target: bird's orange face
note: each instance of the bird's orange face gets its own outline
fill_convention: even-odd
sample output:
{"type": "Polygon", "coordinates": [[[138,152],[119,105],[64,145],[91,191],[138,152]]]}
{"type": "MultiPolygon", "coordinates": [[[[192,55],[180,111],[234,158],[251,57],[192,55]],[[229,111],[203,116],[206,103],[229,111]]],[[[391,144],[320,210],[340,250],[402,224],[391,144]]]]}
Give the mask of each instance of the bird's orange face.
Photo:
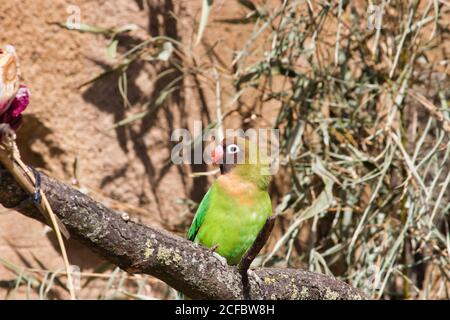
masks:
{"type": "Polygon", "coordinates": [[[7,46],[3,48],[0,46],[0,114],[4,113],[8,108],[12,100],[15,96],[19,88],[19,77],[20,79],[19,65],[15,51],[12,46],[7,46]]]}

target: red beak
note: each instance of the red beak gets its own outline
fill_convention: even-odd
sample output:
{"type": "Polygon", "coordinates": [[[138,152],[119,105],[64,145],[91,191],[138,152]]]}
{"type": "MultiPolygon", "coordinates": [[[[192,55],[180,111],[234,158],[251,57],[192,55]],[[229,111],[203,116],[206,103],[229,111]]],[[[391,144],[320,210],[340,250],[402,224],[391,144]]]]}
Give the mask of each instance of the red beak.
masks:
{"type": "Polygon", "coordinates": [[[223,149],[221,145],[218,145],[211,153],[211,158],[214,164],[220,164],[223,156],[223,149]]]}

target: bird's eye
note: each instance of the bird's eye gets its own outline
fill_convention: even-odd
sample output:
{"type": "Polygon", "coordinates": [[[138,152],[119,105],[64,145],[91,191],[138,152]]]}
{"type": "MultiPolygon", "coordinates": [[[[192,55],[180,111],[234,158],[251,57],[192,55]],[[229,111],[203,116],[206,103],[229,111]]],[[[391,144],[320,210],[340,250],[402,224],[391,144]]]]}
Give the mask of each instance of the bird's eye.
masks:
{"type": "Polygon", "coordinates": [[[240,151],[239,147],[235,144],[231,144],[227,146],[227,153],[232,154],[238,153],[240,151]]]}

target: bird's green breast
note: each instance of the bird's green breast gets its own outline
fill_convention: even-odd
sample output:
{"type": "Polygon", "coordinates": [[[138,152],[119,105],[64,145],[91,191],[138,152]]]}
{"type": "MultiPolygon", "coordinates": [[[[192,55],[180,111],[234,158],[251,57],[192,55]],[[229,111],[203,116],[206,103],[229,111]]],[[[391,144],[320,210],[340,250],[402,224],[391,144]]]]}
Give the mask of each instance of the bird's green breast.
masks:
{"type": "Polygon", "coordinates": [[[259,232],[272,212],[270,197],[267,192],[258,188],[250,186],[244,186],[228,185],[219,180],[213,184],[209,193],[208,206],[202,223],[194,240],[208,247],[218,246],[216,252],[225,257],[230,265],[237,265],[244,253],[250,248],[259,232]]]}

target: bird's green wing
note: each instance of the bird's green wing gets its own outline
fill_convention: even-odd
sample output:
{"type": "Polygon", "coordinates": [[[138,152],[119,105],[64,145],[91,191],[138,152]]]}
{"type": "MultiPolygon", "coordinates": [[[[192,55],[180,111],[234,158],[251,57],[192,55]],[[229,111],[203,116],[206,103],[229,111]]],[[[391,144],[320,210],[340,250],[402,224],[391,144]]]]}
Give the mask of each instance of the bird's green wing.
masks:
{"type": "Polygon", "coordinates": [[[199,229],[202,224],[207,212],[209,206],[210,200],[211,189],[209,189],[207,193],[205,195],[200,203],[200,204],[195,215],[192,223],[187,234],[187,238],[192,241],[194,241],[199,229]]]}

